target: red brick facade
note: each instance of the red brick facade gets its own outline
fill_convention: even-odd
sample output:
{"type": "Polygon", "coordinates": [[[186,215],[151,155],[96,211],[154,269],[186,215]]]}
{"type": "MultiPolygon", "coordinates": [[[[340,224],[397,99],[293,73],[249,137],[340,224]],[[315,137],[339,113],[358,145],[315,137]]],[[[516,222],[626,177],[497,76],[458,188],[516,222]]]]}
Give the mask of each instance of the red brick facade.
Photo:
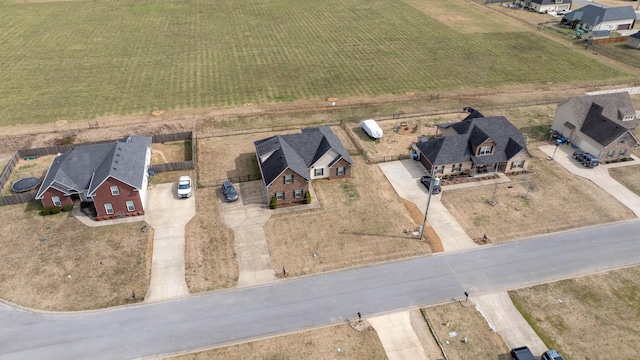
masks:
{"type": "Polygon", "coordinates": [[[342,158],[337,162],[329,169],[330,173],[328,177],[329,179],[340,178],[350,178],[351,176],[351,165],[343,158],[342,158]],[[338,175],[337,171],[338,171],[339,168],[344,168],[344,174],[342,175],[338,175]]]}
{"type": "Polygon", "coordinates": [[[111,177],[109,177],[105,182],[101,184],[95,192],[93,199],[94,204],[98,218],[119,217],[124,216],[139,215],[143,214],[143,207],[141,201],[139,192],[134,190],[134,188],[111,177]],[[104,204],[110,204],[113,210],[112,214],[108,214],[104,204]],[[133,202],[134,209],[129,210],[126,203],[128,200],[133,202]],[[117,186],[118,194],[113,196],[111,186],[117,186]]]}
{"type": "Polygon", "coordinates": [[[70,196],[66,196],[60,191],[53,188],[48,188],[45,192],[41,201],[44,207],[47,208],[55,206],[59,206],[62,207],[70,205],[71,207],[73,204],[73,200],[70,196]],[[60,202],[58,205],[54,204],[53,199],[54,195],[58,197],[60,202]]]}
{"type": "Polygon", "coordinates": [[[278,199],[278,205],[289,205],[304,202],[304,193],[309,190],[309,182],[303,177],[290,169],[286,169],[278,178],[276,178],[268,188],[269,196],[269,200],[278,193],[284,197],[284,199],[278,199]],[[293,183],[285,183],[285,176],[293,176],[293,183]],[[298,197],[295,197],[295,190],[302,190],[302,195],[298,197]]]}

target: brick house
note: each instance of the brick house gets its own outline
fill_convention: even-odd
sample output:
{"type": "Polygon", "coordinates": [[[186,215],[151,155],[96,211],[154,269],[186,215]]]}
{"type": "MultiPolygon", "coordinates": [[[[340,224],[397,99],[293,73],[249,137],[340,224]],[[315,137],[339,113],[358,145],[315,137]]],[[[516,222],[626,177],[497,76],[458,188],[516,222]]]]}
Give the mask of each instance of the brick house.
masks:
{"type": "Polygon", "coordinates": [[[597,156],[600,162],[613,162],[629,157],[633,149],[640,144],[634,133],[637,123],[636,111],[633,107],[630,95],[626,92],[619,92],[610,94],[592,95],[571,98],[558,105],[552,126],[552,130],[559,132],[573,144],[582,150],[597,156]]]}
{"type": "Polygon", "coordinates": [[[278,135],[254,142],[259,168],[262,176],[267,202],[275,197],[279,206],[303,203],[305,193],[309,191],[311,180],[324,178],[329,179],[351,177],[351,168],[353,161],[339,139],[328,126],[313,128],[305,128],[299,134],[278,135]]]}
{"type": "Polygon", "coordinates": [[[443,136],[413,145],[414,151],[418,154],[417,158],[423,165],[432,177],[447,175],[468,174],[474,176],[497,173],[515,173],[527,170],[530,156],[527,150],[525,141],[521,132],[503,116],[485,117],[478,111],[468,108],[471,113],[463,121],[438,124],[437,129],[443,136]]]}
{"type": "Polygon", "coordinates": [[[143,214],[148,180],[147,173],[151,158],[151,137],[129,136],[115,142],[77,146],[65,153],[58,156],[54,159],[36,196],[42,203],[44,207],[73,205],[75,200],[93,203],[96,219],[102,219],[143,214]]]}

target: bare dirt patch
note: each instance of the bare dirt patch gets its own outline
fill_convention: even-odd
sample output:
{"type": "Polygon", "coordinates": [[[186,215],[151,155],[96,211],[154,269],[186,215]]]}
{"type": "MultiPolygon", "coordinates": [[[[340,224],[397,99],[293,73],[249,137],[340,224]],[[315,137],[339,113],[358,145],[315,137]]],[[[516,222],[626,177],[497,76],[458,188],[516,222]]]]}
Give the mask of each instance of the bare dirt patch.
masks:
{"type": "Polygon", "coordinates": [[[236,285],[239,273],[235,249],[234,232],[223,224],[220,216],[218,196],[216,192],[217,188],[198,188],[195,194],[196,198],[196,215],[187,225],[185,231],[185,272],[187,285],[191,293],[231,287],[236,285]]]}
{"type": "Polygon", "coordinates": [[[152,143],[152,163],[166,163],[186,161],[191,160],[192,155],[191,153],[191,141],[180,141],[176,142],[156,143],[152,143]]]}
{"type": "Polygon", "coordinates": [[[272,359],[313,359],[326,360],[339,358],[344,359],[388,359],[375,331],[356,331],[347,324],[334,326],[261,340],[201,352],[187,355],[173,357],[169,359],[182,360],[230,359],[253,359],[257,360],[272,359]]]}
{"type": "Polygon", "coordinates": [[[640,335],[637,324],[640,313],[640,266],[541,285],[510,292],[511,297],[520,311],[548,346],[557,349],[568,359],[601,359],[608,358],[635,359],[640,351],[637,339],[640,335]]]}
{"type": "Polygon", "coordinates": [[[3,243],[0,252],[0,297],[8,301],[31,308],[58,311],[69,311],[102,308],[141,301],[148,288],[150,279],[150,247],[153,237],[153,231],[140,232],[143,222],[90,228],[84,225],[67,213],[45,216],[39,215],[40,207],[38,203],[0,207],[3,223],[0,232],[3,243]],[[136,299],[131,299],[132,291],[136,294],[136,299]]]}
{"type": "Polygon", "coordinates": [[[589,181],[571,174],[554,162],[546,160],[546,156],[538,150],[535,143],[531,143],[527,146],[532,157],[530,168],[534,173],[512,177],[509,183],[446,191],[442,194],[442,201],[468,235],[473,238],[481,238],[485,233],[493,243],[568,229],[635,218],[633,213],[607,193],[589,181]],[[495,201],[495,205],[488,204],[490,200],[495,201]]]}
{"type": "Polygon", "coordinates": [[[509,349],[498,334],[491,329],[482,315],[476,310],[471,301],[465,305],[457,302],[431,307],[424,309],[449,359],[493,359],[506,360],[510,359],[509,349]]]}
{"type": "Polygon", "coordinates": [[[322,207],[321,209],[272,216],[265,226],[272,262],[275,270],[286,264],[287,272],[295,276],[326,271],[427,254],[431,252],[428,244],[405,233],[406,229],[416,230],[420,225],[414,222],[401,201],[380,170],[376,165],[366,165],[361,158],[354,156],[353,178],[345,180],[317,180],[313,182],[313,187],[322,207]]]}

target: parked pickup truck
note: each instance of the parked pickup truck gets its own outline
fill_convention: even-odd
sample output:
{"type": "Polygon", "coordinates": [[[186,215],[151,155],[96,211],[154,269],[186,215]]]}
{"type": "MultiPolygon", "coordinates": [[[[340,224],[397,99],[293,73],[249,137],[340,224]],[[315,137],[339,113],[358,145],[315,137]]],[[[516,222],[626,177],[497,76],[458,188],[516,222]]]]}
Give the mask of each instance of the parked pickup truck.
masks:
{"type": "Polygon", "coordinates": [[[513,360],[536,360],[536,359],[528,347],[524,346],[512,349],[510,353],[513,360]]]}

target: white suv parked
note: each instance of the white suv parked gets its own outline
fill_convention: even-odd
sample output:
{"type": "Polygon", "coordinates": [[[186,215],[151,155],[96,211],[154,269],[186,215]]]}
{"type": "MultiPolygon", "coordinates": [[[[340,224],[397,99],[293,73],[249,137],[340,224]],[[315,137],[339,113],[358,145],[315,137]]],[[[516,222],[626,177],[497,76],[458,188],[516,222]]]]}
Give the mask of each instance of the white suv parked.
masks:
{"type": "Polygon", "coordinates": [[[180,176],[178,184],[177,193],[178,197],[181,198],[187,198],[191,197],[192,193],[192,181],[189,175],[182,175],[184,176],[180,176]]]}

